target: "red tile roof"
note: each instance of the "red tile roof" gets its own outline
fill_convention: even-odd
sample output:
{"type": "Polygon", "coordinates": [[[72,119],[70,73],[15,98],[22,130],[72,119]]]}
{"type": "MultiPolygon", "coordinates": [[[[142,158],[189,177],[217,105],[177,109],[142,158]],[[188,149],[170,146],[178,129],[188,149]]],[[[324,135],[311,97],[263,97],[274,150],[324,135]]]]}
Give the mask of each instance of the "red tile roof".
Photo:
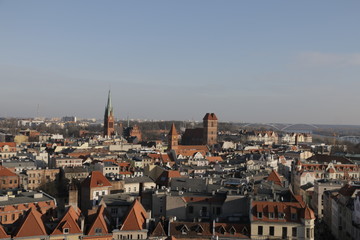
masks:
{"type": "Polygon", "coordinates": [[[267,179],[269,181],[274,182],[274,184],[281,186],[283,186],[282,180],[280,176],[277,172],[278,171],[273,170],[272,171],[269,175],[267,179]]]}
{"type": "Polygon", "coordinates": [[[305,210],[304,211],[303,218],[307,220],[315,219],[315,215],[313,211],[308,207],[310,206],[306,206],[305,210]]]}
{"type": "Polygon", "coordinates": [[[308,206],[305,206],[300,203],[296,202],[275,202],[257,201],[253,201],[251,207],[252,207],[251,211],[252,215],[252,221],[276,222],[301,222],[300,218],[306,217],[308,219],[313,219],[314,213],[308,206]],[[280,216],[281,212],[282,213],[286,214],[282,217],[280,216]],[[262,213],[260,217],[257,213],[262,213]]]}
{"type": "Polygon", "coordinates": [[[35,209],[36,208],[32,208],[30,209],[29,209],[25,216],[20,223],[18,229],[17,228],[14,234],[15,239],[16,238],[25,237],[38,236],[42,236],[47,235],[47,233],[43,222],[41,218],[42,214],[35,209]]]}
{"type": "Polygon", "coordinates": [[[145,225],[147,217],[147,213],[146,211],[139,201],[136,199],[131,206],[129,211],[126,216],[120,229],[120,230],[127,231],[136,231],[145,229],[145,225]]]}
{"type": "Polygon", "coordinates": [[[92,171],[91,173],[82,183],[83,186],[87,186],[91,188],[101,187],[108,186],[112,186],[108,179],[100,172],[98,171],[92,171]]]}
{"type": "Polygon", "coordinates": [[[82,232],[80,227],[77,222],[78,222],[79,216],[80,214],[71,206],[70,206],[65,214],[56,227],[53,231],[51,235],[57,235],[64,234],[64,229],[67,228],[68,228],[69,232],[69,234],[81,234],[82,232]]]}
{"type": "Polygon", "coordinates": [[[96,229],[101,229],[101,233],[104,234],[110,233],[109,232],[108,227],[105,220],[104,215],[104,206],[102,205],[101,204],[96,214],[95,220],[93,222],[87,233],[87,235],[96,235],[96,229]]]}
{"type": "Polygon", "coordinates": [[[16,143],[14,142],[0,142],[0,147],[5,147],[3,146],[8,145],[10,147],[16,147],[16,143]]]}
{"type": "Polygon", "coordinates": [[[8,168],[1,166],[0,167],[0,176],[17,176],[17,174],[16,174],[8,169],[8,168]]]}

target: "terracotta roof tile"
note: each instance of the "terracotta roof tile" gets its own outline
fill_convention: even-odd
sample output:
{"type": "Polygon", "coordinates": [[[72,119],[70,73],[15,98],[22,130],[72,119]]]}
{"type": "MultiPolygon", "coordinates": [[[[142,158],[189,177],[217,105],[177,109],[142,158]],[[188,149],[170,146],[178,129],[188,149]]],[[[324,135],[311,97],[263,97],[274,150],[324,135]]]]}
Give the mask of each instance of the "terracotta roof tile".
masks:
{"type": "Polygon", "coordinates": [[[41,218],[41,213],[39,212],[34,208],[30,208],[20,223],[18,229],[15,230],[14,237],[17,238],[23,237],[40,236],[47,235],[47,231],[46,230],[43,222],[41,218]]]}
{"type": "Polygon", "coordinates": [[[58,224],[54,230],[51,235],[56,235],[63,234],[65,228],[68,228],[69,232],[69,234],[81,234],[82,232],[77,222],[79,217],[79,213],[71,206],[70,206],[67,211],[58,224]]]}
{"type": "Polygon", "coordinates": [[[100,172],[98,171],[92,171],[91,173],[82,183],[83,186],[87,186],[91,188],[101,187],[108,186],[112,186],[108,179],[100,172]]]}
{"type": "Polygon", "coordinates": [[[126,216],[120,229],[120,230],[127,231],[135,231],[144,229],[147,217],[147,213],[144,208],[138,200],[136,199],[131,206],[129,211],[126,216]]]}
{"type": "Polygon", "coordinates": [[[104,215],[104,207],[105,206],[101,205],[98,210],[96,214],[96,216],[87,233],[87,235],[95,235],[99,233],[96,233],[96,229],[101,229],[101,233],[104,234],[110,233],[109,232],[108,227],[105,220],[104,215]]]}
{"type": "Polygon", "coordinates": [[[280,186],[283,186],[281,177],[280,176],[277,172],[278,171],[273,170],[272,171],[269,175],[267,179],[269,181],[271,181],[280,186]]]}

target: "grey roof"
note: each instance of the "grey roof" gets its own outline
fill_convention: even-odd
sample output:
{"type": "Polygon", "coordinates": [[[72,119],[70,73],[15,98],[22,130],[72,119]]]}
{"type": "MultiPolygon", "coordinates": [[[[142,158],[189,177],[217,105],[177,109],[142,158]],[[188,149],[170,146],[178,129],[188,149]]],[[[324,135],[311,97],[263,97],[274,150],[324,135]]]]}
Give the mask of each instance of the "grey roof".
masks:
{"type": "Polygon", "coordinates": [[[143,177],[126,178],[124,179],[125,183],[125,184],[130,183],[140,183],[151,182],[155,182],[152,179],[146,176],[141,176],[143,177]]]}
{"type": "Polygon", "coordinates": [[[126,193],[115,193],[117,194],[112,194],[103,196],[102,201],[104,201],[107,207],[108,206],[127,206],[131,205],[134,200],[139,196],[137,195],[126,193]]]}
{"type": "MultiPolygon", "coordinates": [[[[8,197],[8,200],[0,200],[0,206],[13,205],[18,204],[22,204],[31,203],[48,201],[55,200],[54,198],[47,194],[42,192],[32,191],[34,192],[23,192],[17,193],[13,195],[8,197]]],[[[5,197],[4,195],[1,197],[5,197]]]]}

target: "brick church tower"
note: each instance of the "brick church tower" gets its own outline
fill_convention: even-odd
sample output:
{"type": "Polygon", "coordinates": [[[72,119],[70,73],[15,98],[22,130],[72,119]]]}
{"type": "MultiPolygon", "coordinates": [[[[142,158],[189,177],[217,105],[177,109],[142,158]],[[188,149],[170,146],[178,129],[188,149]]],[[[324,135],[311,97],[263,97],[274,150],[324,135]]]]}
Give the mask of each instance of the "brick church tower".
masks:
{"type": "Polygon", "coordinates": [[[174,122],[171,127],[171,129],[168,135],[168,150],[177,150],[178,148],[178,146],[179,136],[175,127],[175,126],[174,122]]]}
{"type": "Polygon", "coordinates": [[[104,124],[104,136],[110,136],[115,135],[115,130],[114,121],[113,110],[111,100],[111,93],[109,90],[107,105],[105,109],[104,124]]]}
{"type": "Polygon", "coordinates": [[[203,136],[204,143],[202,144],[209,145],[213,145],[217,143],[218,124],[218,120],[215,114],[213,113],[208,113],[204,116],[203,121],[203,131],[204,137],[203,136]]]}

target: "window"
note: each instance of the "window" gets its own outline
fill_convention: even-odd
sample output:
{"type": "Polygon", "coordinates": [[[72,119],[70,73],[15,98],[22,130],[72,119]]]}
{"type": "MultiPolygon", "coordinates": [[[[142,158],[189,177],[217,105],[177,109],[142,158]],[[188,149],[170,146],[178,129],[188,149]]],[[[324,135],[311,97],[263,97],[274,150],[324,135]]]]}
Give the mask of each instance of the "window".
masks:
{"type": "Polygon", "coordinates": [[[12,184],[12,180],[8,180],[11,182],[8,183],[12,184]]]}
{"type": "Polygon", "coordinates": [[[15,214],[12,214],[12,220],[15,220],[15,214]]]}
{"type": "Polygon", "coordinates": [[[295,213],[291,213],[291,220],[297,220],[297,214],[295,213]]]}
{"type": "Polygon", "coordinates": [[[219,215],[221,214],[221,207],[217,207],[216,210],[216,214],[219,215]]]}
{"type": "Polygon", "coordinates": [[[64,228],[63,230],[63,234],[69,234],[69,228],[64,228]]]}
{"type": "Polygon", "coordinates": [[[263,235],[263,226],[258,226],[258,235],[263,235]]]}
{"type": "Polygon", "coordinates": [[[188,212],[191,214],[193,214],[193,210],[194,212],[193,206],[189,206],[188,208],[188,212]]]}
{"type": "Polygon", "coordinates": [[[270,226],[269,229],[269,234],[270,236],[274,236],[274,226],[270,226]]]}
{"type": "Polygon", "coordinates": [[[293,237],[297,237],[297,227],[293,227],[292,230],[292,235],[293,237]]]}
{"type": "Polygon", "coordinates": [[[310,228],[306,228],[306,238],[310,238],[310,228]]]}
{"type": "Polygon", "coordinates": [[[273,219],[274,217],[274,213],[273,212],[269,212],[269,219],[273,219]]]}
{"type": "Polygon", "coordinates": [[[100,228],[96,228],[95,231],[95,233],[102,233],[102,229],[100,228]]]}
{"type": "Polygon", "coordinates": [[[282,227],[282,238],[285,239],[287,238],[287,227],[282,227]]]}
{"type": "Polygon", "coordinates": [[[262,212],[258,212],[257,214],[257,218],[261,219],[262,217],[262,212]]]}
{"type": "Polygon", "coordinates": [[[285,215],[284,213],[278,213],[278,218],[280,219],[284,219],[285,215]]]}

